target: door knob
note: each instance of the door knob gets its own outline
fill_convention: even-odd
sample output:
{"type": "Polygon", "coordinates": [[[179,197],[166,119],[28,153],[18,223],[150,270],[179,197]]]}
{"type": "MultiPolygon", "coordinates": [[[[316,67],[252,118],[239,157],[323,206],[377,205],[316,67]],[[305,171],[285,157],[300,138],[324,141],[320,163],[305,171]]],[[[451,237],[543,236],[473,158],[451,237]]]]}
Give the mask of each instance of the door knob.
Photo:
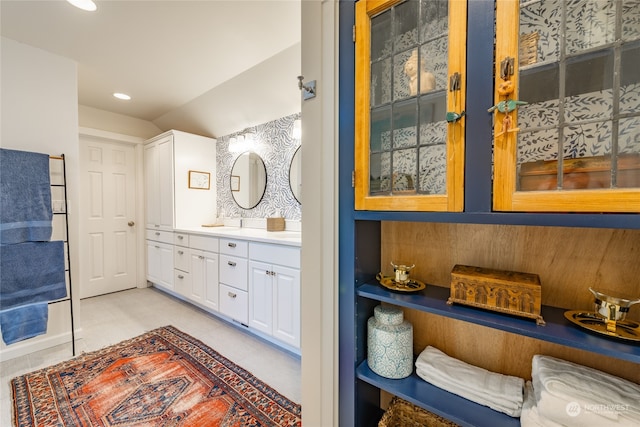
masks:
{"type": "Polygon", "coordinates": [[[131,227],[135,225],[135,222],[133,221],[129,221],[128,223],[128,227],[129,226],[131,227]]]}

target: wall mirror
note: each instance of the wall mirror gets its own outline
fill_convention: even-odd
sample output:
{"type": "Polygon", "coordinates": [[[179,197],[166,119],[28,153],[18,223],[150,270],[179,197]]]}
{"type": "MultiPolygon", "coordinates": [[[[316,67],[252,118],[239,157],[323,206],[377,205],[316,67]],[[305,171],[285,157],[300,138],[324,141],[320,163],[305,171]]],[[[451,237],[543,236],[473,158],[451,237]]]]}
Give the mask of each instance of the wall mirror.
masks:
{"type": "Polygon", "coordinates": [[[298,147],[292,159],[289,170],[289,182],[291,190],[296,200],[301,204],[301,188],[302,184],[301,173],[301,147],[298,147]]]}
{"type": "Polygon", "coordinates": [[[231,193],[235,202],[243,209],[252,209],[259,203],[263,196],[266,188],[266,169],[263,160],[258,154],[251,152],[244,152],[238,156],[233,165],[230,180],[231,193]]]}

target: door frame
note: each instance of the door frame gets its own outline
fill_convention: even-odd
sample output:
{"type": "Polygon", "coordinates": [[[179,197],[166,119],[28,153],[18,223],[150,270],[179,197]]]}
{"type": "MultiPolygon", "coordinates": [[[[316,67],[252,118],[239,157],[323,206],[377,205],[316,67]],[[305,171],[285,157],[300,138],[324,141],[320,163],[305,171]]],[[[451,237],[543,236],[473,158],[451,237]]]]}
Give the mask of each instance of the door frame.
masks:
{"type": "MultiPolygon", "coordinates": [[[[148,287],[145,271],[146,271],[145,240],[145,228],[146,224],[145,219],[144,192],[144,175],[143,148],[145,139],[141,138],[92,128],[79,127],[79,143],[81,146],[86,142],[88,138],[104,142],[130,145],[134,147],[136,175],[135,202],[136,213],[134,220],[137,226],[136,245],[136,276],[135,283],[137,288],[144,288],[148,287]]],[[[86,231],[87,227],[86,221],[83,215],[79,215],[80,219],[79,222],[80,236],[83,236],[86,231]]],[[[80,252],[79,266],[83,264],[83,252],[80,252]]],[[[79,208],[79,212],[84,212],[82,205],[82,200],[78,202],[79,208]]]]}

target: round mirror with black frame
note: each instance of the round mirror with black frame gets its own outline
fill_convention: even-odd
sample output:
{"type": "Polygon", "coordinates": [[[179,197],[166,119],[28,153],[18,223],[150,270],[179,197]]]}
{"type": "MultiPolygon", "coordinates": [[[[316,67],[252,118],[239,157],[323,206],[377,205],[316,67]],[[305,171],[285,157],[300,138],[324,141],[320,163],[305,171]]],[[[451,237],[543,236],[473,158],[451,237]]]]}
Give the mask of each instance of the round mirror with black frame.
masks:
{"type": "Polygon", "coordinates": [[[239,155],[234,162],[231,173],[230,182],[231,193],[234,200],[242,209],[251,209],[258,205],[264,195],[266,187],[266,168],[263,159],[256,153],[247,151],[239,155]]]}
{"type": "Polygon", "coordinates": [[[289,170],[289,182],[290,188],[296,200],[301,204],[302,179],[301,178],[301,147],[298,147],[292,159],[289,170]]]}

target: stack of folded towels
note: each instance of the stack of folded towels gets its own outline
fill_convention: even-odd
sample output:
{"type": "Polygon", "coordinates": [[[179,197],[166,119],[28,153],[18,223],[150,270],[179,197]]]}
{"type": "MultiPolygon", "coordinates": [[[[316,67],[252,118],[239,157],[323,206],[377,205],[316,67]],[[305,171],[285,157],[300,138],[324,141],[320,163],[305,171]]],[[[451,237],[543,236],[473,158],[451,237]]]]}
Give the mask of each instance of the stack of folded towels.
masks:
{"type": "Polygon", "coordinates": [[[525,427],[543,427],[571,426],[582,427],[619,426],[640,427],[640,385],[588,367],[548,356],[534,355],[532,366],[532,383],[527,384],[524,404],[521,417],[521,425],[525,427]]]}
{"type": "Polygon", "coordinates": [[[507,414],[513,417],[519,417],[522,409],[524,397],[523,392],[525,382],[522,378],[495,373],[451,357],[434,347],[428,346],[418,357],[415,364],[417,375],[433,385],[482,405],[507,414]]]}

